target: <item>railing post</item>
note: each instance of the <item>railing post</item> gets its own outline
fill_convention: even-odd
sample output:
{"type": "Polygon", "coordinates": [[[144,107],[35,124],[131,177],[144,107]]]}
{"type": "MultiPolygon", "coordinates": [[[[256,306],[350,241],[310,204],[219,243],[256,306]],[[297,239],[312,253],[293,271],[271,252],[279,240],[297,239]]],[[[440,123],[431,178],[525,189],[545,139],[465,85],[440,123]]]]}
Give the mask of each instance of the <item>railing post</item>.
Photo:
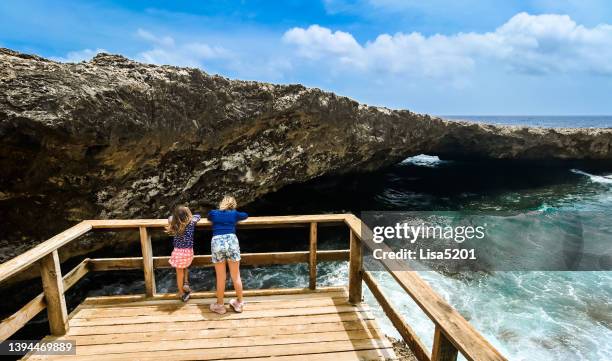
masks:
{"type": "Polygon", "coordinates": [[[310,242],[309,265],[309,288],[313,290],[317,289],[316,288],[317,270],[317,223],[313,221],[310,225],[310,242]]]}
{"type": "Polygon", "coordinates": [[[140,233],[140,238],[143,260],[143,267],[145,284],[146,296],[151,297],[155,296],[156,290],[155,277],[153,263],[153,255],[151,241],[151,236],[149,235],[146,227],[139,227],[140,233]]]}
{"type": "Polygon", "coordinates": [[[63,279],[61,272],[59,258],[57,250],[55,250],[42,258],[40,262],[40,270],[47,310],[50,330],[53,335],[65,335],[68,329],[67,311],[64,293],[63,279]]]}
{"type": "Polygon", "coordinates": [[[362,299],[362,255],[361,242],[357,234],[352,229],[349,231],[350,235],[350,250],[349,273],[349,302],[355,304],[360,303],[362,299]]]}
{"type": "Polygon", "coordinates": [[[458,351],[455,347],[446,337],[439,326],[436,324],[433,344],[431,361],[456,361],[458,356],[458,351]]]}

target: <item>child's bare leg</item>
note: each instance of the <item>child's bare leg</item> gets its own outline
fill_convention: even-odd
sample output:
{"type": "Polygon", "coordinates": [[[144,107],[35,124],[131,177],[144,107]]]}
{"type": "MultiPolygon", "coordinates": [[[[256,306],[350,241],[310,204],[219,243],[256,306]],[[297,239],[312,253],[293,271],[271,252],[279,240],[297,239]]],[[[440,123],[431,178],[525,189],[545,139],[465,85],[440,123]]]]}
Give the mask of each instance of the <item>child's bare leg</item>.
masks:
{"type": "Polygon", "coordinates": [[[189,280],[189,268],[185,268],[184,276],[183,291],[188,293],[192,291],[190,287],[189,280]]]}
{"type": "Polygon", "coordinates": [[[179,296],[182,296],[184,292],[183,290],[184,274],[184,269],[182,268],[176,268],[177,285],[178,291],[179,296]]]}
{"type": "Polygon", "coordinates": [[[242,302],[243,298],[243,288],[241,280],[239,267],[240,263],[239,261],[228,261],[228,264],[232,281],[235,289],[238,302],[242,302]]]}
{"type": "Polygon", "coordinates": [[[226,279],[226,261],[222,261],[214,264],[215,268],[216,276],[216,288],[217,304],[221,305],[224,304],[224,295],[226,279]]]}

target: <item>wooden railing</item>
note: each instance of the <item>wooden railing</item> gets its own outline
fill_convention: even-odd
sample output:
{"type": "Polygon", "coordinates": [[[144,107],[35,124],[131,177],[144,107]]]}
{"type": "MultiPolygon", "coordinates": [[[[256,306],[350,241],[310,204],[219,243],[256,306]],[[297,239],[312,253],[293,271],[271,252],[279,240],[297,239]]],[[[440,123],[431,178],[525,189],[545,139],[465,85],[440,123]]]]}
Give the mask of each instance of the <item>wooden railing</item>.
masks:
{"type": "MultiPolygon", "coordinates": [[[[294,293],[316,290],[317,264],[322,261],[349,261],[348,297],[350,302],[357,304],[362,301],[362,282],[367,285],[398,332],[420,361],[441,361],[456,360],[459,351],[469,360],[506,360],[503,356],[453,308],[413,271],[406,270],[401,262],[390,260],[380,261],[389,273],[435,324],[434,342],[431,354],[406,321],[384,294],[372,273],[363,269],[362,248],[373,246],[364,235],[369,231],[359,218],[351,214],[328,214],[320,215],[261,217],[252,217],[240,223],[239,228],[268,228],[305,227],[309,229],[309,251],[242,254],[241,265],[259,265],[305,263],[309,264],[309,284],[307,289],[246,290],[244,295],[294,293]],[[318,224],[329,225],[345,225],[349,228],[350,250],[317,251],[318,224]]],[[[55,335],[65,335],[68,325],[65,292],[91,271],[126,270],[143,269],[145,284],[145,295],[122,295],[123,299],[168,298],[176,296],[156,293],[154,269],[170,268],[167,256],[153,256],[150,230],[164,227],[167,221],[162,219],[142,219],[138,220],[90,220],[82,222],[24,253],[0,265],[0,283],[38,262],[44,291],[12,315],[0,322],[0,340],[6,340],[46,307],[51,333],[55,335]],[[131,229],[139,231],[142,257],[86,259],[62,277],[57,249],[92,230],[112,230],[131,229]]],[[[196,255],[191,267],[206,267],[212,265],[210,255],[196,255]]],[[[213,292],[195,292],[193,297],[211,297],[213,292]]],[[[210,227],[208,220],[200,220],[198,227],[210,227]]]]}

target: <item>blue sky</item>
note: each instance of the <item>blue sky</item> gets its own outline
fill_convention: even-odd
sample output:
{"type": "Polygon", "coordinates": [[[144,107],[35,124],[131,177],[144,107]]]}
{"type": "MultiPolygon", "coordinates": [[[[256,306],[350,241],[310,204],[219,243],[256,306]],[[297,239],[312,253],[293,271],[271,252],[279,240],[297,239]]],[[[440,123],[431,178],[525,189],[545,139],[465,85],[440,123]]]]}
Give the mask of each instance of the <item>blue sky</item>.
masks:
{"type": "Polygon", "coordinates": [[[88,60],[98,51],[117,53],[145,62],[198,67],[210,73],[218,73],[228,77],[282,83],[299,83],[336,92],[366,103],[436,114],[612,114],[612,15],[612,2],[605,0],[535,0],[513,1],[489,0],[405,0],[217,1],[22,1],[0,2],[0,46],[64,61],[88,60]]]}

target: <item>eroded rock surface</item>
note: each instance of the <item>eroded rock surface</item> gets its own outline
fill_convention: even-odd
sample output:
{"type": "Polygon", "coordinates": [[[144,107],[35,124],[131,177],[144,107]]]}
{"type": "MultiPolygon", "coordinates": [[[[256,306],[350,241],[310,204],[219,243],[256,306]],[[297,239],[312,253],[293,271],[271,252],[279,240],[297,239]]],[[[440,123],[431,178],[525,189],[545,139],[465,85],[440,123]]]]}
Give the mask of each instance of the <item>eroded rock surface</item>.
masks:
{"type": "Polygon", "coordinates": [[[217,202],[221,195],[232,192],[243,204],[291,183],[302,182],[322,175],[371,170],[395,163],[411,155],[426,153],[448,159],[460,158],[534,160],[593,160],[603,162],[612,160],[612,129],[548,129],[484,125],[465,122],[453,122],[408,111],[369,106],[335,94],[298,85],[278,85],[249,81],[240,81],[207,74],[197,69],[141,64],[116,55],[100,54],[88,62],[65,64],[0,48],[0,165],[2,172],[0,183],[0,215],[2,220],[0,261],[22,251],[15,245],[36,243],[84,218],[132,218],[165,217],[174,203],[184,202],[201,211],[217,202]]]}

